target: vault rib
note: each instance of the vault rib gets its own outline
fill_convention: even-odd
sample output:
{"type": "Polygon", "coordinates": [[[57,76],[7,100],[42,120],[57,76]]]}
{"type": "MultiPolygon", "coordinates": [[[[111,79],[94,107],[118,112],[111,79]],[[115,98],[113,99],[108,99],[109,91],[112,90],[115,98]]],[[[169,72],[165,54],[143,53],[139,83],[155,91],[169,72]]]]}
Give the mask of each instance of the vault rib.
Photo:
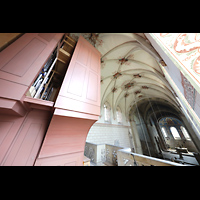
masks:
{"type": "Polygon", "coordinates": [[[106,92],[108,88],[114,79],[114,77],[107,86],[103,94],[101,101],[101,108],[103,104],[103,100],[106,92]]]}

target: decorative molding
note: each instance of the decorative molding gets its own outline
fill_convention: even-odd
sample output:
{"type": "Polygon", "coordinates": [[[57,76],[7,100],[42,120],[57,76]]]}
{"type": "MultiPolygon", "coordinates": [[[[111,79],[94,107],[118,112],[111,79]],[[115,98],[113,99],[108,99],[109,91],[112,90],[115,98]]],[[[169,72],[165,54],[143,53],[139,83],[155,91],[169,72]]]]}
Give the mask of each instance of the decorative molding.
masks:
{"type": "Polygon", "coordinates": [[[116,127],[123,128],[130,128],[130,126],[117,124],[113,124],[103,123],[97,123],[97,122],[92,126],[99,126],[112,127],[113,126],[114,127],[118,126],[116,127]]]}
{"type": "Polygon", "coordinates": [[[185,76],[180,72],[181,76],[181,83],[183,87],[184,91],[184,95],[186,99],[194,111],[194,109],[196,101],[196,91],[195,89],[185,76]]]}

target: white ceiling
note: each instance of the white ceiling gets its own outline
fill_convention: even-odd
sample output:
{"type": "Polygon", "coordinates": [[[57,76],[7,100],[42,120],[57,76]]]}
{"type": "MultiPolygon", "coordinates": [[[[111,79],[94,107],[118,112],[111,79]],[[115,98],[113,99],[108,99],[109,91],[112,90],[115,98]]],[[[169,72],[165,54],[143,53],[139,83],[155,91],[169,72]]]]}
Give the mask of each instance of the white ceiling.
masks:
{"type": "Polygon", "coordinates": [[[143,33],[77,33],[71,33],[70,36],[77,40],[80,34],[88,40],[101,54],[101,107],[107,101],[111,106],[114,118],[116,117],[116,109],[118,105],[128,118],[129,112],[134,103],[144,99],[150,99],[154,98],[165,100],[175,105],[176,105],[176,100],[173,95],[170,86],[164,77],[164,75],[158,63],[162,61],[159,55],[151,45],[143,33]]]}

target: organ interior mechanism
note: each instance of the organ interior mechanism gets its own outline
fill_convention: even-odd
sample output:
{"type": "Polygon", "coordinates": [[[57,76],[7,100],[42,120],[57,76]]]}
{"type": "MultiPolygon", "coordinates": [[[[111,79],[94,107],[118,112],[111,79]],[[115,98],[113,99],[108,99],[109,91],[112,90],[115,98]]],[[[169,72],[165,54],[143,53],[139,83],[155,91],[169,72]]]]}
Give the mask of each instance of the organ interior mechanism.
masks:
{"type": "Polygon", "coordinates": [[[58,94],[69,64],[74,50],[75,49],[76,41],[75,41],[66,34],[65,34],[61,40],[61,41],[50,56],[35,80],[26,95],[27,96],[44,100],[56,102],[55,101],[58,94]]]}

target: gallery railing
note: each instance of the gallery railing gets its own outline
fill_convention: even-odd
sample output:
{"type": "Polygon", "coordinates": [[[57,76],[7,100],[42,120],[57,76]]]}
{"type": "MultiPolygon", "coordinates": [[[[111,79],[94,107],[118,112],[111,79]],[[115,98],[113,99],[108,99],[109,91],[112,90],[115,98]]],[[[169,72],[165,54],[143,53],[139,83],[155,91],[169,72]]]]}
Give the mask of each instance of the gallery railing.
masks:
{"type": "Polygon", "coordinates": [[[89,160],[96,165],[100,165],[104,164],[110,166],[187,166],[185,165],[165,160],[147,156],[131,152],[131,149],[113,145],[107,144],[97,144],[86,142],[85,148],[84,155],[91,159],[89,160]]]}
{"type": "Polygon", "coordinates": [[[105,144],[97,144],[86,142],[85,146],[84,155],[89,158],[90,158],[90,162],[91,162],[98,165],[99,164],[103,163],[105,160],[105,144]]]}
{"type": "Polygon", "coordinates": [[[97,144],[86,142],[84,154],[86,157],[90,158],[90,162],[91,162],[97,165],[100,165],[105,163],[105,165],[117,166],[118,165],[117,156],[117,152],[119,149],[123,149],[124,147],[117,146],[108,144],[97,144]]]}
{"type": "Polygon", "coordinates": [[[125,148],[123,147],[118,146],[107,144],[105,144],[105,154],[106,152],[105,158],[105,162],[103,162],[107,165],[116,166],[118,165],[118,159],[117,154],[118,150],[125,148]]]}
{"type": "Polygon", "coordinates": [[[119,166],[185,166],[187,165],[180,164],[173,162],[156,158],[143,155],[131,152],[129,147],[126,149],[121,149],[117,151],[118,165],[119,166]]]}

